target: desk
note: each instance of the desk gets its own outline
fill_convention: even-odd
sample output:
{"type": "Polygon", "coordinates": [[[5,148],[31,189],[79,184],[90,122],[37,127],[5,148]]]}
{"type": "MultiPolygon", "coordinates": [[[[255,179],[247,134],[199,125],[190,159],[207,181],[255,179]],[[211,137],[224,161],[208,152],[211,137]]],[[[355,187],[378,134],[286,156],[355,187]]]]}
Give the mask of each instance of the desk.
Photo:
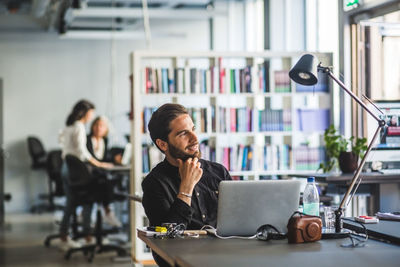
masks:
{"type": "MultiPolygon", "coordinates": [[[[364,224],[367,230],[368,235],[379,239],[383,239],[394,243],[400,246],[400,221],[381,220],[376,224],[364,224]]],[[[353,230],[357,232],[364,233],[364,229],[357,223],[353,221],[345,220],[343,222],[343,227],[349,229],[353,230]]]]}
{"type": "Polygon", "coordinates": [[[192,238],[160,239],[156,239],[139,234],[138,237],[162,257],[171,265],[208,267],[213,266],[305,266],[309,267],[316,266],[332,267],[343,266],[386,266],[384,267],[394,266],[399,267],[400,246],[393,245],[373,240],[369,240],[365,248],[343,248],[339,246],[343,243],[348,243],[351,241],[345,239],[333,240],[322,240],[317,242],[304,244],[288,244],[286,240],[273,240],[268,242],[255,240],[245,240],[235,239],[223,240],[210,236],[203,236],[197,239],[192,238]]]}
{"type": "MultiPolygon", "coordinates": [[[[367,184],[371,185],[371,194],[374,198],[373,203],[373,208],[370,212],[375,213],[379,211],[384,212],[400,211],[400,174],[383,174],[376,172],[370,172],[368,173],[361,173],[360,178],[362,179],[361,184],[367,184]]],[[[315,176],[316,181],[325,183],[332,184],[342,185],[347,187],[350,184],[354,174],[319,174],[315,173],[310,176],[315,176]]],[[[288,176],[297,177],[309,177],[310,175],[292,174],[288,176]]]]}

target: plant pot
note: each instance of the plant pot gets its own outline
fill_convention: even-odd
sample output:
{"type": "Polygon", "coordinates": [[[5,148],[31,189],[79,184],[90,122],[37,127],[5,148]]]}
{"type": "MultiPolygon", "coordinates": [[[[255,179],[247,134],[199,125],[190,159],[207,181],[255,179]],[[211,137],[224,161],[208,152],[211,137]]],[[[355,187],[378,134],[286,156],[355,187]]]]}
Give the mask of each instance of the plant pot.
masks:
{"type": "Polygon", "coordinates": [[[351,152],[341,152],[338,159],[340,168],[343,173],[352,173],[357,169],[358,165],[358,157],[355,153],[351,152]]]}

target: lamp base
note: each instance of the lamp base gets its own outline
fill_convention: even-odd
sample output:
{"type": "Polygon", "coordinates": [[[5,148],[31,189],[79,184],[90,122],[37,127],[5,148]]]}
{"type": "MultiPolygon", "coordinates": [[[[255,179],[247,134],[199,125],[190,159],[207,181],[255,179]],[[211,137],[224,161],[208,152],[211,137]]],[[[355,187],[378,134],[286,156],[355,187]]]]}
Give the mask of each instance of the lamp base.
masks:
{"type": "Polygon", "coordinates": [[[323,228],[322,233],[321,239],[341,239],[346,238],[350,236],[350,231],[345,229],[343,229],[339,232],[335,232],[335,229],[331,229],[323,228]]]}

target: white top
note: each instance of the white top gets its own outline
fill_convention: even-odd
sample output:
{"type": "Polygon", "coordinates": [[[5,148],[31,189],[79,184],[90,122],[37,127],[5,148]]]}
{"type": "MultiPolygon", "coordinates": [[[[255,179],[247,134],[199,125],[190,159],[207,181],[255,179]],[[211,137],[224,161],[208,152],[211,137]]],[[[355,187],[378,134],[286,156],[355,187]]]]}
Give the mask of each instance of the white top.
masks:
{"type": "Polygon", "coordinates": [[[74,124],[65,128],[60,135],[60,142],[62,149],[62,159],[68,154],[74,155],[83,161],[87,161],[93,157],[88,150],[86,144],[87,144],[87,140],[85,127],[83,123],[79,121],[75,121],[74,124]]]}
{"type": "Polygon", "coordinates": [[[103,138],[98,139],[94,137],[91,137],[91,139],[93,147],[93,151],[96,158],[100,160],[103,160],[105,152],[105,143],[103,138]]]}

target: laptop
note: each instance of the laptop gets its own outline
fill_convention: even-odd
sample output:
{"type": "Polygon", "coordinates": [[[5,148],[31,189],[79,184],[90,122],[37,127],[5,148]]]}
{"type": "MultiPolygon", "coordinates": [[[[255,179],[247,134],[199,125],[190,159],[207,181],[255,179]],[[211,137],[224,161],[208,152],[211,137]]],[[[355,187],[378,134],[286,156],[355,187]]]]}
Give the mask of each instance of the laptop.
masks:
{"type": "Polygon", "coordinates": [[[219,194],[216,233],[221,236],[253,236],[261,225],[268,224],[275,226],[281,233],[286,233],[288,220],[293,213],[299,209],[300,189],[301,182],[296,180],[261,180],[259,181],[222,181],[219,186],[219,194]]]}
{"type": "Polygon", "coordinates": [[[132,147],[131,143],[127,143],[125,146],[121,161],[121,165],[126,166],[130,164],[132,153],[132,147]]]}

